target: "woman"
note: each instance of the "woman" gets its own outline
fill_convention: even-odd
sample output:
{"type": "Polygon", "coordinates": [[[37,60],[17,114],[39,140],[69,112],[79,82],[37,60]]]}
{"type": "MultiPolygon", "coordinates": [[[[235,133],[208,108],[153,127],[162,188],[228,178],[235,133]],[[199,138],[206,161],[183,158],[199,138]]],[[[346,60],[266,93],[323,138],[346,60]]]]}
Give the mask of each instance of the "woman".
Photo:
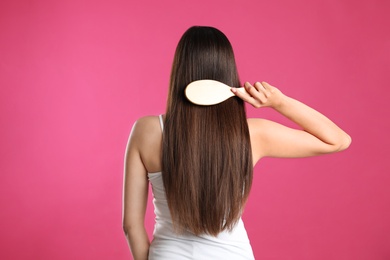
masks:
{"type": "Polygon", "coordinates": [[[235,87],[240,85],[232,47],[224,34],[215,28],[207,27],[192,27],[185,32],[177,47],[172,68],[166,115],[145,117],[138,120],[133,127],[127,146],[125,161],[124,202],[123,225],[134,259],[254,259],[251,247],[241,217],[252,184],[253,166],[263,157],[305,157],[340,151],[346,149],[352,140],[347,134],[322,114],[300,102],[284,95],[281,91],[265,82],[252,84],[245,82],[246,93],[231,89],[236,96],[214,106],[198,106],[189,102],[184,95],[184,89],[192,81],[203,79],[213,79],[235,87]],[[257,108],[264,107],[271,107],[300,126],[302,130],[293,129],[265,119],[246,119],[244,101],[257,108]],[[148,180],[152,184],[156,217],[156,222],[153,240],[150,244],[144,225],[144,221],[148,192],[148,180]]]}

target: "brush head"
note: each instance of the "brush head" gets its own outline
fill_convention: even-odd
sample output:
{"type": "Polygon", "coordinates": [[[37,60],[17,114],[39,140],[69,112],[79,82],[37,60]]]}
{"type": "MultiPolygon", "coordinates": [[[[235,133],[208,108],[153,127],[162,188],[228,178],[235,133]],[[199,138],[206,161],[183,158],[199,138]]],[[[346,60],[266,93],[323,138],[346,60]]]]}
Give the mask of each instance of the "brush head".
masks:
{"type": "Polygon", "coordinates": [[[205,106],[210,105],[214,105],[222,102],[235,95],[231,90],[231,87],[221,82],[213,80],[198,80],[192,82],[188,84],[185,90],[185,94],[188,100],[197,105],[201,105],[205,106]]]}

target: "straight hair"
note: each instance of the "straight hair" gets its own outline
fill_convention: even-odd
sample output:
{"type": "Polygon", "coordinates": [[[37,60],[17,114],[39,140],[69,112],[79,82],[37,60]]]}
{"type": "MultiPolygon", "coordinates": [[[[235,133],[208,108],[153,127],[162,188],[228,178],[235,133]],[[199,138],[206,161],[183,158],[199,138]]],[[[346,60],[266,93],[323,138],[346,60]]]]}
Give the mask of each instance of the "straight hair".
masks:
{"type": "Polygon", "coordinates": [[[225,230],[231,230],[239,220],[248,197],[252,183],[253,175],[252,153],[244,103],[241,99],[235,96],[219,104],[210,106],[196,106],[186,99],[184,92],[185,87],[192,81],[204,79],[213,79],[224,83],[230,86],[239,87],[240,83],[232,47],[226,36],[220,30],[210,27],[195,26],[188,29],[181,38],[176,49],[171,72],[170,83],[164,127],[162,150],[162,176],[174,228],[177,233],[181,233],[186,230],[196,235],[207,234],[214,236],[225,230]]]}

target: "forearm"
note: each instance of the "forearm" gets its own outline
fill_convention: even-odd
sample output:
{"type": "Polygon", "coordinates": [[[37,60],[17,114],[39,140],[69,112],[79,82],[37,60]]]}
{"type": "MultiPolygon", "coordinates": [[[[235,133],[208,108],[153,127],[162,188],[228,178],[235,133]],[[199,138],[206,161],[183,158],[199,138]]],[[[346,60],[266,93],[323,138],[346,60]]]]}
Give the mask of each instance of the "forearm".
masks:
{"type": "Polygon", "coordinates": [[[125,234],[134,260],[146,260],[148,259],[148,255],[150,243],[148,236],[146,232],[145,228],[140,228],[132,229],[130,228],[125,230],[125,234]]]}
{"type": "Polygon", "coordinates": [[[273,107],[275,110],[294,122],[301,127],[307,132],[311,134],[319,139],[325,143],[333,146],[335,150],[342,150],[348,147],[351,141],[350,136],[341,129],[338,126],[325,116],[312,108],[294,99],[289,97],[282,94],[280,101],[277,105],[273,107]]]}

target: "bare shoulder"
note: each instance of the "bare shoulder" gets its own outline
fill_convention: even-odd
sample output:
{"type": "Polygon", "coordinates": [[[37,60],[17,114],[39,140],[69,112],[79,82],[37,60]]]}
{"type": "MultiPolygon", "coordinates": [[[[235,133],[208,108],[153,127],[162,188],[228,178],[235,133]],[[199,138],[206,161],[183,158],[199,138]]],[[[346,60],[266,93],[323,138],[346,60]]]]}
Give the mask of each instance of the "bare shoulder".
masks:
{"type": "Polygon", "coordinates": [[[132,131],[132,139],[135,139],[135,141],[144,142],[148,140],[152,139],[155,137],[161,136],[161,129],[158,116],[146,116],[140,118],[134,123],[132,131]]]}
{"type": "Polygon", "coordinates": [[[137,149],[146,169],[150,172],[158,171],[160,167],[160,155],[162,136],[162,131],[159,120],[159,116],[146,116],[138,119],[135,123],[132,130],[131,137],[131,141],[137,149]]]}
{"type": "Polygon", "coordinates": [[[247,119],[248,125],[248,127],[251,135],[253,133],[259,134],[259,132],[264,131],[265,131],[274,124],[274,122],[266,119],[258,118],[249,118],[247,119]]]}
{"type": "Polygon", "coordinates": [[[267,121],[266,119],[258,118],[249,118],[247,119],[248,125],[249,126],[258,126],[256,125],[261,124],[265,121],[267,121]]]}
{"type": "Polygon", "coordinates": [[[258,118],[248,118],[247,120],[251,143],[252,152],[253,160],[254,165],[263,157],[264,153],[263,149],[268,145],[266,140],[268,135],[271,134],[275,127],[275,122],[266,119],[258,118]]]}
{"type": "Polygon", "coordinates": [[[277,135],[283,135],[300,132],[303,132],[297,129],[288,127],[279,123],[270,120],[259,118],[250,118],[246,120],[248,121],[248,126],[250,133],[251,137],[262,138],[268,140],[272,137],[281,137],[277,135]]]}
{"type": "Polygon", "coordinates": [[[146,130],[146,128],[151,126],[155,126],[159,124],[159,117],[157,116],[146,116],[139,118],[135,123],[136,126],[140,128],[145,128],[142,130],[146,130]]]}

